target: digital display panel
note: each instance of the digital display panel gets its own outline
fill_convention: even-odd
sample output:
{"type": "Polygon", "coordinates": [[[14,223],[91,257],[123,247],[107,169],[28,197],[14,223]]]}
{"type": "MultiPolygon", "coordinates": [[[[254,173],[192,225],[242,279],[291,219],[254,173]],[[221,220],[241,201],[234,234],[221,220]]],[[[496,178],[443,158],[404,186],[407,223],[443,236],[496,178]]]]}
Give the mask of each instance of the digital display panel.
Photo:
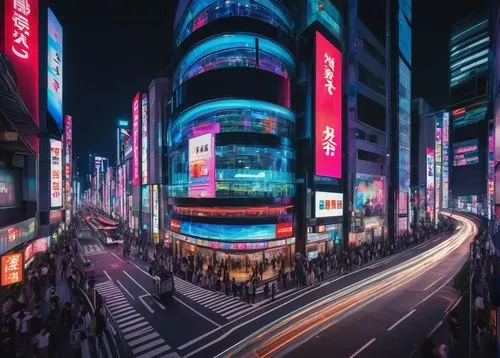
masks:
{"type": "Polygon", "coordinates": [[[441,191],[442,169],[442,119],[439,115],[436,119],[435,138],[435,203],[436,217],[440,211],[441,201],[441,191]]]}
{"type": "Polygon", "coordinates": [[[123,160],[125,161],[131,158],[133,149],[132,148],[132,138],[130,130],[128,130],[121,128],[120,131],[120,138],[121,148],[123,155],[123,160]]]}
{"type": "Polygon", "coordinates": [[[215,165],[214,144],[215,146],[214,135],[211,133],[207,133],[190,139],[188,147],[189,155],[189,197],[214,197],[215,193],[215,165]]]}
{"type": "Polygon", "coordinates": [[[137,93],[133,99],[132,108],[132,185],[137,186],[139,185],[140,153],[139,143],[140,141],[139,135],[140,129],[140,114],[139,109],[140,93],[137,93]]]}
{"type": "Polygon", "coordinates": [[[17,76],[17,87],[29,111],[33,116],[37,124],[39,123],[39,74],[38,70],[39,52],[38,35],[39,23],[39,8],[38,0],[25,0],[23,1],[5,0],[4,43],[3,49],[7,57],[17,76]]]}
{"type": "Polygon", "coordinates": [[[159,194],[158,185],[154,184],[156,185],[152,185],[152,213],[151,217],[152,223],[152,231],[153,241],[154,243],[158,243],[160,238],[159,231],[159,217],[160,213],[159,206],[159,194]]]}
{"type": "Polygon", "coordinates": [[[444,112],[442,119],[442,208],[446,209],[448,208],[449,194],[449,112],[444,112]]]}
{"type": "Polygon", "coordinates": [[[427,195],[426,199],[427,207],[427,211],[430,216],[432,222],[434,218],[434,196],[435,164],[435,150],[427,146],[426,151],[426,189],[427,195]]]}
{"type": "Polygon", "coordinates": [[[53,117],[59,128],[62,128],[63,112],[63,34],[62,27],[50,8],[48,10],[48,63],[47,104],[47,108],[52,117],[53,117]]]}
{"type": "Polygon", "coordinates": [[[64,116],[65,125],[64,123],[65,131],[64,141],[65,145],[65,203],[68,216],[71,209],[71,203],[72,199],[71,194],[71,189],[72,167],[72,117],[68,115],[64,116]]]}
{"type": "Polygon", "coordinates": [[[315,218],[332,217],[338,217],[343,215],[343,194],[339,193],[324,192],[316,191],[315,194],[315,218]]]}
{"type": "Polygon", "coordinates": [[[315,171],[317,176],[321,176],[333,178],[342,178],[342,59],[341,52],[329,41],[320,33],[316,31],[315,70],[315,171]]]}
{"type": "Polygon", "coordinates": [[[354,189],[354,210],[362,212],[364,216],[368,217],[373,216],[382,216],[385,212],[385,178],[382,176],[375,176],[363,174],[356,174],[354,189]]]}
{"type": "Polygon", "coordinates": [[[185,221],[180,221],[180,233],[187,235],[215,240],[230,241],[248,241],[271,240],[276,238],[276,224],[248,225],[214,224],[185,221]]]}
{"type": "Polygon", "coordinates": [[[52,208],[62,206],[62,181],[63,177],[62,168],[62,143],[58,140],[50,139],[50,182],[51,204],[52,208]]]}
{"type": "Polygon", "coordinates": [[[463,166],[475,164],[479,163],[479,158],[478,139],[464,141],[453,144],[453,166],[463,166]]]}
{"type": "Polygon", "coordinates": [[[34,237],[35,233],[36,223],[35,218],[31,218],[22,222],[0,229],[0,254],[2,254],[21,244],[30,240],[34,237]]]}
{"type": "Polygon", "coordinates": [[[148,99],[147,94],[143,94],[141,102],[141,133],[142,137],[141,142],[141,166],[142,180],[142,184],[148,184],[148,99]]]}

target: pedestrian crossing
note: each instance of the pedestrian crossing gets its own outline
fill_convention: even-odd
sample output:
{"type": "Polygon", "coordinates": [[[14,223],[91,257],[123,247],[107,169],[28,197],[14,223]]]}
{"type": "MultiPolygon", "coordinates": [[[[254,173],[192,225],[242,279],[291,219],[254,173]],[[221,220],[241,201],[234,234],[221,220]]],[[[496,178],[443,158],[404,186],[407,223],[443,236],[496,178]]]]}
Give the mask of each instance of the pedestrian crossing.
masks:
{"type": "Polygon", "coordinates": [[[104,253],[107,251],[106,250],[102,245],[98,244],[83,244],[82,247],[83,251],[86,256],[90,256],[104,253]]]}
{"type": "Polygon", "coordinates": [[[109,280],[95,285],[97,291],[103,298],[115,322],[131,352],[131,356],[138,358],[149,358],[158,357],[181,358],[176,352],[172,352],[165,354],[172,349],[154,328],[150,324],[141,313],[138,312],[129,302],[121,290],[113,282],[109,280]]]}
{"type": "Polygon", "coordinates": [[[237,297],[233,297],[233,295],[227,296],[222,293],[208,290],[195,285],[176,277],[175,280],[175,291],[187,297],[205,308],[226,319],[230,320],[238,317],[255,309],[255,306],[241,300],[237,297]]]}

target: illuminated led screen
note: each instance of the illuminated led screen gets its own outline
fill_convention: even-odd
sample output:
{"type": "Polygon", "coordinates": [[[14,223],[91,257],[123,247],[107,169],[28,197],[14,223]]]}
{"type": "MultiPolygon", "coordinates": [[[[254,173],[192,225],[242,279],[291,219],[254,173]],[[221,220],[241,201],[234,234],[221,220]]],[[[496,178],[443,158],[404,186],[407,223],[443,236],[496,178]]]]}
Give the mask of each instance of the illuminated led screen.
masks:
{"type": "MultiPolygon", "coordinates": [[[[291,237],[293,234],[292,223],[276,224],[248,225],[214,224],[202,223],[197,222],[181,221],[180,224],[180,233],[186,235],[205,238],[214,240],[229,241],[256,241],[271,240],[277,238],[291,237]]],[[[172,221],[171,226],[172,231],[176,231],[172,226],[172,221]]]]}
{"type": "Polygon", "coordinates": [[[50,139],[50,168],[51,172],[50,181],[51,203],[52,208],[62,206],[62,185],[63,181],[62,162],[62,145],[61,141],[50,139]]]}
{"type": "Polygon", "coordinates": [[[132,108],[132,184],[135,186],[139,185],[140,179],[139,166],[140,168],[140,146],[139,148],[140,140],[139,136],[140,130],[140,118],[139,105],[140,93],[137,93],[133,99],[132,108]]]}
{"type": "Polygon", "coordinates": [[[463,166],[475,164],[479,163],[478,139],[474,139],[453,144],[453,166],[463,166]]]}
{"type": "Polygon", "coordinates": [[[63,98],[63,33],[61,25],[51,10],[52,9],[48,9],[48,72],[47,95],[47,108],[60,129],[62,126],[63,98]]]}
{"type": "Polygon", "coordinates": [[[354,193],[354,211],[363,211],[364,216],[379,216],[384,214],[385,210],[385,198],[384,194],[385,182],[384,177],[361,174],[356,174],[354,193]]]}
{"type": "Polygon", "coordinates": [[[315,77],[315,171],[316,175],[325,177],[338,178],[342,178],[342,59],[341,52],[319,32],[316,32],[315,77]]]}

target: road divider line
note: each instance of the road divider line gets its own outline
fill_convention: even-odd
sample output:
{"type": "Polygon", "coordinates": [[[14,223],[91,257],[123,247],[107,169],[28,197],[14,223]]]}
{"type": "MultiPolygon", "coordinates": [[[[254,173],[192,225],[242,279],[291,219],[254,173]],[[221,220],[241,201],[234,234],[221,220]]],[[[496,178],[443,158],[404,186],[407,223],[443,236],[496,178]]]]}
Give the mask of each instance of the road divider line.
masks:
{"type": "Polygon", "coordinates": [[[376,341],[376,338],[373,338],[369,341],[359,349],[353,354],[348,358],[353,358],[360,354],[365,349],[376,341]]]}
{"type": "Polygon", "coordinates": [[[103,271],[103,272],[107,277],[110,281],[113,281],[109,274],[104,270],[103,271]]]}
{"type": "Polygon", "coordinates": [[[137,265],[135,264],[133,264],[135,267],[144,273],[151,278],[155,278],[147,272],[145,271],[137,265]]]}
{"type": "MultiPolygon", "coordinates": [[[[185,303],[177,297],[173,296],[174,299],[198,315],[211,323],[219,328],[224,327],[204,315],[193,308],[185,303]]],[[[215,332],[213,331],[209,332],[211,333],[215,332]]]]}
{"type": "Polygon", "coordinates": [[[430,284],[426,287],[425,286],[424,291],[426,291],[433,286],[443,278],[444,277],[439,277],[439,278],[430,284]]]}
{"type": "Polygon", "coordinates": [[[114,252],[110,252],[111,254],[112,255],[120,261],[123,261],[123,259],[122,259],[115,254],[114,252]]]}
{"type": "Polygon", "coordinates": [[[406,319],[412,315],[416,310],[417,309],[414,309],[412,310],[400,319],[397,321],[391,326],[387,329],[387,331],[391,331],[393,329],[406,319]]]}
{"type": "Polygon", "coordinates": [[[427,338],[429,338],[440,328],[443,323],[443,320],[442,320],[440,321],[439,321],[429,333],[428,332],[427,338]]]}
{"type": "Polygon", "coordinates": [[[452,300],[448,306],[445,311],[445,315],[449,313],[455,309],[461,301],[463,297],[464,296],[459,295],[456,299],[452,300]]]}
{"type": "Polygon", "coordinates": [[[131,276],[124,270],[123,269],[123,273],[126,275],[139,287],[148,295],[150,295],[150,292],[148,291],[141,285],[131,276]]]}
{"type": "Polygon", "coordinates": [[[164,305],[163,305],[157,300],[153,297],[152,297],[155,304],[159,306],[162,310],[165,310],[166,309],[164,305]]]}
{"type": "Polygon", "coordinates": [[[150,295],[148,294],[146,295],[139,296],[139,299],[151,314],[154,314],[155,311],[150,307],[144,299],[144,297],[146,297],[150,295]]]}
{"type": "Polygon", "coordinates": [[[135,299],[132,295],[123,285],[118,279],[117,282],[126,293],[135,301],[135,299]]]}

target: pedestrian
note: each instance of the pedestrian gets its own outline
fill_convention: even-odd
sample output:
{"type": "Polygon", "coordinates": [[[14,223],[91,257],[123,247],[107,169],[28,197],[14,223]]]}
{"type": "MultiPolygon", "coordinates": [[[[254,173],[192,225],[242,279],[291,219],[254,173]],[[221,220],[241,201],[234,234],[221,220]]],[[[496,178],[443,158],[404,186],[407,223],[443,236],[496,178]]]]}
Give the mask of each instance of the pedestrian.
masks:
{"type": "Polygon", "coordinates": [[[269,286],[267,281],[264,286],[264,295],[266,299],[269,295],[269,286]]]}
{"type": "Polygon", "coordinates": [[[276,289],[275,287],[275,283],[273,282],[271,286],[271,301],[273,302],[275,298],[276,289]]]}
{"type": "Polygon", "coordinates": [[[105,318],[102,312],[102,309],[98,309],[96,310],[95,319],[95,330],[97,338],[98,346],[99,347],[101,346],[102,342],[102,337],[104,333],[105,327],[105,318]]]}
{"type": "Polygon", "coordinates": [[[37,358],[48,358],[49,356],[49,352],[50,334],[44,326],[41,331],[34,337],[34,341],[35,353],[37,358]]]}

